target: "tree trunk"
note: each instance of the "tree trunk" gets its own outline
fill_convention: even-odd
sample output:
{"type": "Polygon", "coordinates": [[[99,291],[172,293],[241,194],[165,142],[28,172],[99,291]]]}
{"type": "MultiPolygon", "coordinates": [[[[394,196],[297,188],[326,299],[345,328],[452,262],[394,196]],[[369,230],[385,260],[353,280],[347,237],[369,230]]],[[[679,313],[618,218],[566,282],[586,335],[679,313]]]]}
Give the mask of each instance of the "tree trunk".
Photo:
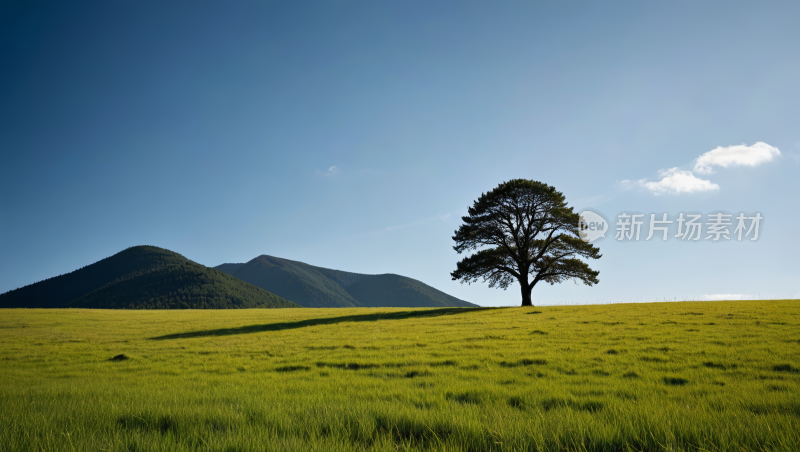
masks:
{"type": "Polygon", "coordinates": [[[532,306],[531,292],[531,288],[527,280],[525,281],[520,280],[520,285],[522,298],[522,302],[521,306],[523,307],[528,306],[532,306]]]}

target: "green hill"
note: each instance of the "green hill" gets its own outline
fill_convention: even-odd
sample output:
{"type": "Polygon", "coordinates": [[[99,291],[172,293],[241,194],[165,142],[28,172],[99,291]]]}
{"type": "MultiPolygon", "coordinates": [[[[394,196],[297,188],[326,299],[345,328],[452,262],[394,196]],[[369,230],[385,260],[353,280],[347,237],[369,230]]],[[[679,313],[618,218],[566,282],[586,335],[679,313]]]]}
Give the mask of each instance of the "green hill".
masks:
{"type": "MultiPolygon", "coordinates": [[[[262,255],[244,264],[240,264],[231,275],[262,288],[270,287],[269,291],[278,294],[282,297],[295,302],[306,307],[357,307],[361,305],[337,283],[321,274],[316,268],[303,263],[262,255]]],[[[233,268],[234,264],[224,264],[214,268],[222,271],[233,268]]]]}
{"type": "Polygon", "coordinates": [[[243,264],[228,263],[213,267],[285,298],[305,307],[473,307],[477,305],[458,299],[414,279],[394,274],[368,275],[322,268],[300,262],[263,255],[243,264]]]}
{"type": "Polygon", "coordinates": [[[78,270],[4,293],[0,295],[0,308],[50,308],[69,307],[115,309],[207,309],[299,307],[298,305],[267,291],[220,271],[203,266],[169,250],[150,246],[135,246],[78,270]]]}

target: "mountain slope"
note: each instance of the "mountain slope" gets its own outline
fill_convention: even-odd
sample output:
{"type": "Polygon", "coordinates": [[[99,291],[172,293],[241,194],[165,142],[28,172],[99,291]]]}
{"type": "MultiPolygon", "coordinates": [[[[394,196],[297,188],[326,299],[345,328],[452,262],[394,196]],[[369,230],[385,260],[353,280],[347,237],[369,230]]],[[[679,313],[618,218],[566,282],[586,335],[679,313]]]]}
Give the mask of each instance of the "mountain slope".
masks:
{"type": "Polygon", "coordinates": [[[360,274],[312,266],[304,263],[270,256],[262,255],[244,264],[223,264],[213,268],[227,272],[234,276],[306,307],[345,307],[352,306],[375,307],[473,307],[477,305],[458,299],[414,279],[394,274],[374,275],[360,274]]]}
{"type": "Polygon", "coordinates": [[[394,274],[383,274],[381,275],[370,275],[353,284],[347,288],[348,293],[366,307],[425,307],[478,306],[456,298],[414,279],[394,274]]]}
{"type": "Polygon", "coordinates": [[[220,271],[203,266],[169,250],[150,246],[137,246],[125,250],[110,257],[69,273],[20,288],[0,295],[0,308],[51,308],[62,307],[152,309],[199,309],[300,307],[274,294],[220,271]]]}
{"type": "Polygon", "coordinates": [[[225,264],[215,267],[222,272],[239,265],[235,271],[230,274],[252,284],[270,291],[282,297],[295,302],[305,307],[353,307],[361,305],[337,283],[319,272],[313,267],[303,263],[262,255],[244,264],[225,264]]]}
{"type": "Polygon", "coordinates": [[[228,274],[231,274],[246,264],[222,264],[222,265],[215,267],[214,268],[228,274]]]}

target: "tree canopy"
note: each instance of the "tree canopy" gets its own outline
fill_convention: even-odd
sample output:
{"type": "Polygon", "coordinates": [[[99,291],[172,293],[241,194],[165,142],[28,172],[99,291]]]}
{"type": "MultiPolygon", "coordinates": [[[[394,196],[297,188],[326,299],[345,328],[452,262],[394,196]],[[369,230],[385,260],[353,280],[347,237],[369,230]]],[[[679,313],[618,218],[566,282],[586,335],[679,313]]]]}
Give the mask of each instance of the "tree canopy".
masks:
{"type": "Polygon", "coordinates": [[[522,179],[515,179],[504,183],[487,193],[482,194],[468,211],[469,215],[462,217],[463,223],[452,238],[456,243],[454,249],[460,254],[466,251],[477,251],[458,262],[456,271],[450,272],[453,280],[470,283],[482,280],[489,283],[489,287],[506,288],[516,280],[520,286],[523,306],[532,306],[531,293],[534,286],[541,281],[554,284],[569,280],[579,281],[590,286],[598,283],[598,271],[594,271],[582,259],[599,259],[601,255],[597,247],[582,240],[579,234],[579,215],[567,206],[564,195],[553,187],[541,182],[522,179]]]}

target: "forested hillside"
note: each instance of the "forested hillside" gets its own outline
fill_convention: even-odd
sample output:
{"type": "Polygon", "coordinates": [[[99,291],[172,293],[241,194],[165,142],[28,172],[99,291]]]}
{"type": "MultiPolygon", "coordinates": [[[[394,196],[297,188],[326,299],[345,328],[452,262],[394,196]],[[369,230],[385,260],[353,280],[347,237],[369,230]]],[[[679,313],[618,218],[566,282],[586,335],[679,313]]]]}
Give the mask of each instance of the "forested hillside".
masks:
{"type": "Polygon", "coordinates": [[[266,255],[257,257],[246,263],[228,263],[217,266],[216,268],[301,305],[307,307],[473,307],[477,305],[456,298],[414,279],[395,274],[369,275],[317,267],[305,263],[266,255]]]}
{"type": "Polygon", "coordinates": [[[59,307],[149,309],[211,309],[300,307],[295,304],[274,294],[220,271],[203,266],[169,250],[151,246],[136,246],[75,271],[4,293],[0,297],[0,308],[55,308],[59,307]]]}

